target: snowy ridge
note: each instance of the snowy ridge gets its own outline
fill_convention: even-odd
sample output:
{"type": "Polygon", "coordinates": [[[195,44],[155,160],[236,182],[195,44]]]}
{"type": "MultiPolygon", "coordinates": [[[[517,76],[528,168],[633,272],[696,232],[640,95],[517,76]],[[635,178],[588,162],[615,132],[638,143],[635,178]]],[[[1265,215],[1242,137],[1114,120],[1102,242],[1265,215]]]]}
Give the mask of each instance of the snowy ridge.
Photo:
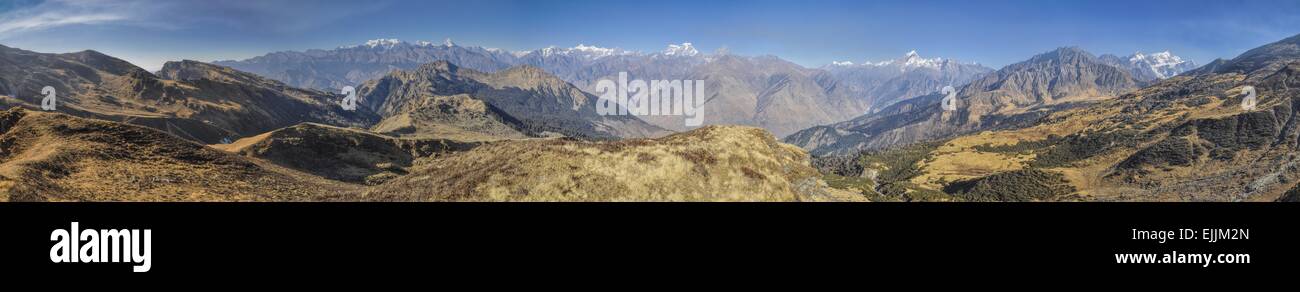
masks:
{"type": "MultiPolygon", "coordinates": [[[[578,44],[577,46],[566,48],[551,46],[535,50],[509,51],[497,48],[482,48],[487,51],[496,54],[508,54],[516,58],[522,58],[531,54],[537,54],[543,57],[564,56],[582,57],[591,60],[614,56],[647,55],[641,52],[583,44],[578,44]]],[[[339,49],[355,49],[359,48],[380,49],[391,49],[398,46],[407,45],[419,47],[435,47],[440,46],[450,48],[459,46],[449,38],[445,39],[440,45],[430,41],[417,41],[413,43],[408,43],[395,38],[381,38],[367,41],[358,45],[340,46],[339,49]]],[[[655,55],[679,57],[694,57],[702,55],[689,41],[679,44],[670,44],[663,50],[655,55]]]]}
{"type": "Polygon", "coordinates": [[[1188,70],[1187,67],[1195,67],[1193,63],[1186,61],[1166,50],[1161,52],[1148,55],[1138,52],[1129,57],[1129,62],[1135,65],[1147,67],[1154,73],[1156,77],[1163,79],[1174,76],[1188,70]]]}
{"type": "MultiPolygon", "coordinates": [[[[584,57],[590,59],[598,59],[611,56],[626,55],[631,55],[636,54],[635,52],[613,48],[607,48],[580,44],[574,47],[562,48],[552,46],[535,51],[544,57],[548,57],[557,55],[570,56],[575,56],[584,57]]],[[[516,52],[516,56],[521,56],[529,54],[531,52],[516,52]]]]}
{"type": "Polygon", "coordinates": [[[339,47],[342,48],[360,48],[358,47],[377,48],[381,47],[386,48],[391,48],[398,45],[404,43],[398,39],[392,38],[385,39],[381,38],[382,39],[377,39],[369,40],[362,44],[358,45],[339,47]]]}
{"type": "Polygon", "coordinates": [[[685,42],[679,45],[675,44],[669,44],[660,54],[667,56],[681,56],[690,57],[699,55],[699,51],[694,47],[692,43],[688,42],[685,42]]]}
{"type": "Polygon", "coordinates": [[[870,61],[866,61],[860,64],[856,64],[850,61],[838,61],[832,62],[831,66],[842,67],[860,66],[863,67],[896,67],[901,71],[906,71],[911,69],[922,68],[938,69],[951,60],[946,60],[942,58],[922,58],[915,50],[911,50],[902,57],[897,59],[874,62],[870,61]]]}

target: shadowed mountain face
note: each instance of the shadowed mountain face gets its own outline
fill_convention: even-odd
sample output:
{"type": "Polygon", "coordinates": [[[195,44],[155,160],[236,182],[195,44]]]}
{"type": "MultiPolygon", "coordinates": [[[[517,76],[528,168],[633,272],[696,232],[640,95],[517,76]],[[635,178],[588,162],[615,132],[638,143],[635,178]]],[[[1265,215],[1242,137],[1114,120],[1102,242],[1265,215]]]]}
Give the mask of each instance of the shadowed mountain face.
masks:
{"type": "MultiPolygon", "coordinates": [[[[1095,105],[1053,113],[1031,127],[1001,130],[961,136],[928,146],[912,148],[906,157],[918,157],[908,173],[880,183],[895,185],[895,196],[911,190],[942,190],[955,197],[977,200],[997,198],[1007,192],[1027,194],[1034,200],[1143,201],[1265,201],[1293,199],[1300,172],[1300,58],[1299,36],[1251,50],[1236,59],[1219,61],[1192,74],[1184,74],[1095,105]],[[1076,191],[1042,192],[1021,187],[1027,185],[1058,185],[1063,181],[1076,191]],[[1246,85],[1257,90],[1257,103],[1254,109],[1243,106],[1246,85]]],[[[863,158],[868,174],[884,171],[888,157],[902,157],[903,149],[870,153],[863,158]]],[[[1051,187],[1040,190],[1069,189],[1051,187]]]]}
{"type": "MultiPolygon", "coordinates": [[[[596,92],[594,86],[599,80],[618,80],[619,72],[627,72],[630,80],[700,80],[704,83],[703,125],[744,125],[764,128],[778,135],[784,135],[810,126],[833,123],[859,115],[869,109],[868,101],[855,95],[839,80],[824,70],[806,68],[773,56],[748,57],[725,54],[674,56],[654,54],[650,55],[611,56],[594,60],[583,67],[559,67],[542,64],[541,68],[551,72],[569,72],[573,83],[590,92],[596,92]]],[[[691,130],[686,125],[684,116],[642,116],[643,120],[663,128],[678,131],[691,130]]]]}
{"type": "Polygon", "coordinates": [[[879,149],[954,136],[984,130],[1025,126],[1054,111],[1075,107],[1114,97],[1137,88],[1138,82],[1123,70],[1103,63],[1089,53],[1076,48],[1061,48],[1006,67],[963,86],[956,93],[956,111],[944,111],[939,103],[945,96],[935,93],[898,103],[872,114],[829,126],[838,131],[829,131],[825,128],[808,129],[787,137],[785,141],[805,148],[817,155],[834,154],[851,154],[863,150],[879,149]]]}
{"type": "Polygon", "coordinates": [[[344,47],[332,50],[311,50],[303,52],[277,52],[241,61],[219,61],[214,63],[236,68],[285,82],[298,87],[337,90],[347,86],[359,87],[364,82],[382,77],[395,70],[411,70],[427,63],[442,60],[481,71],[492,72],[508,68],[515,64],[516,57],[509,52],[472,47],[457,46],[453,44],[433,44],[429,43],[413,44],[391,40],[375,40],[363,45],[344,47]]]}
{"type": "MultiPolygon", "coordinates": [[[[446,61],[459,67],[481,72],[495,72],[521,66],[537,68],[590,93],[596,93],[595,86],[600,80],[617,80],[619,72],[626,72],[630,79],[653,80],[705,80],[704,125],[735,124],[762,127],[782,136],[814,125],[838,122],[860,115],[868,110],[870,101],[860,92],[855,92],[824,70],[808,69],[775,57],[744,57],[725,54],[701,54],[688,44],[671,46],[663,52],[649,54],[586,46],[571,48],[547,48],[513,54],[498,50],[451,45],[413,44],[393,41],[326,51],[282,52],[242,61],[218,62],[298,85],[317,88],[337,86],[341,84],[360,84],[360,80],[385,78],[392,70],[415,71],[422,64],[436,60],[446,61]]],[[[643,120],[661,128],[678,131],[689,130],[682,116],[645,116],[643,120]]]]}
{"type": "Polygon", "coordinates": [[[1230,60],[1218,59],[1203,67],[1186,73],[1190,75],[1199,75],[1232,73],[1247,74],[1260,70],[1274,71],[1288,65],[1291,60],[1300,59],[1300,34],[1271,44],[1250,50],[1237,57],[1230,60]]]}
{"type": "Polygon", "coordinates": [[[454,152],[472,149],[480,144],[443,139],[400,139],[357,130],[310,123],[305,123],[240,140],[230,144],[213,145],[214,148],[247,156],[263,159],[279,165],[334,180],[371,185],[378,184],[398,176],[405,175],[410,167],[423,159],[454,152]]]}
{"type": "Polygon", "coordinates": [[[366,126],[379,118],[366,111],[346,112],[335,103],[342,97],[319,91],[293,88],[276,81],[218,66],[192,61],[168,62],[158,77],[124,61],[92,51],[66,54],[43,54],[0,46],[0,93],[6,94],[0,101],[6,107],[40,108],[42,87],[49,86],[56,90],[58,111],[74,115],[120,121],[156,128],[184,138],[210,143],[253,135],[302,122],[318,122],[346,126],[366,126]]]}
{"type": "Polygon", "coordinates": [[[409,71],[396,71],[383,78],[366,83],[357,90],[362,105],[389,118],[379,123],[382,132],[411,133],[434,133],[442,130],[412,118],[422,115],[434,116],[433,111],[456,122],[442,124],[456,131],[480,132],[490,136],[506,137],[559,135],[598,139],[609,139],[625,137],[648,137],[662,135],[666,132],[633,116],[598,116],[595,105],[597,98],[535,67],[521,66],[493,73],[488,73],[462,68],[445,61],[437,61],[409,71]],[[416,122],[394,121],[394,117],[411,120],[416,122]]]}
{"type": "Polygon", "coordinates": [[[546,73],[531,67],[521,67],[490,74],[474,71],[465,76],[437,77],[460,74],[446,62],[428,67],[437,69],[404,73],[370,83],[383,85],[383,95],[372,90],[364,93],[363,101],[386,101],[390,89],[398,95],[382,109],[380,103],[366,103],[357,111],[346,111],[340,105],[344,95],[288,86],[283,83],[226,67],[193,61],[169,62],[155,75],[121,60],[91,51],[68,54],[45,54],[0,47],[0,92],[11,93],[0,97],[0,106],[38,109],[43,96],[38,94],[45,85],[57,90],[58,111],[78,116],[126,122],[155,128],[184,138],[211,144],[231,141],[306,122],[346,127],[373,128],[384,133],[399,135],[417,134],[468,141],[478,141],[549,135],[568,135],[593,138],[642,137],[664,134],[662,130],[632,117],[604,117],[595,115],[592,96],[546,73]],[[404,82],[418,80],[439,82],[404,82]]]}

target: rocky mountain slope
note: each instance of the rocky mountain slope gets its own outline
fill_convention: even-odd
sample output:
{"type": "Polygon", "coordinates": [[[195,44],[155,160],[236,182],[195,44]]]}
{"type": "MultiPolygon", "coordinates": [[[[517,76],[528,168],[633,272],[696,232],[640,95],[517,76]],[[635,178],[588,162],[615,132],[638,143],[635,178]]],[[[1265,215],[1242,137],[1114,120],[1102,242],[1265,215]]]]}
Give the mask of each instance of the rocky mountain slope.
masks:
{"type": "MultiPolygon", "coordinates": [[[[293,87],[277,81],[227,67],[193,61],[169,62],[155,75],[121,60],[92,51],[67,54],[46,54],[0,47],[0,93],[0,106],[40,109],[42,87],[51,86],[57,91],[58,111],[78,116],[125,122],[159,129],[184,138],[209,144],[227,142],[306,122],[357,128],[372,128],[384,134],[446,138],[462,141],[482,141],[552,135],[570,135],[593,138],[644,137],[664,134],[663,130],[628,116],[609,117],[597,116],[592,105],[594,97],[542,71],[523,67],[490,74],[477,71],[439,83],[438,95],[419,88],[427,83],[399,83],[390,78],[376,81],[409,96],[397,96],[385,111],[377,112],[379,104],[363,103],[361,109],[349,111],[340,106],[343,94],[293,87]]],[[[373,95],[361,100],[388,100],[372,90],[363,93],[373,95]]],[[[422,77],[408,74],[409,79],[422,77]]]]}
{"type": "Polygon", "coordinates": [[[805,148],[816,155],[839,154],[851,154],[863,150],[881,149],[985,130],[1025,126],[1050,113],[1111,98],[1136,89],[1139,83],[1123,70],[1103,63],[1096,57],[1080,49],[1068,47],[1038,55],[1026,61],[1010,65],[956,89],[956,110],[948,111],[941,108],[942,93],[934,93],[901,102],[874,113],[825,127],[812,128],[787,136],[784,141],[805,148]]]}
{"type": "Polygon", "coordinates": [[[347,112],[335,104],[341,97],[329,93],[290,87],[280,82],[219,66],[194,61],[168,62],[158,76],[118,59],[92,51],[64,54],[46,54],[4,47],[0,47],[0,94],[0,106],[38,109],[44,96],[39,94],[45,86],[55,88],[58,111],[78,116],[120,121],[156,128],[188,139],[210,143],[253,135],[302,122],[317,122],[346,126],[365,126],[379,119],[366,111],[347,112]]]}
{"type": "Polygon", "coordinates": [[[585,138],[606,139],[629,137],[651,137],[667,134],[664,130],[649,124],[633,116],[599,115],[596,110],[596,97],[535,67],[522,66],[491,73],[462,68],[446,61],[437,61],[409,71],[396,71],[382,78],[365,83],[357,90],[361,105],[388,118],[379,123],[382,132],[411,133],[437,133],[438,129],[422,123],[429,119],[417,118],[424,114],[436,120],[446,120],[441,125],[461,131],[503,136],[509,138],[524,135],[533,136],[560,135],[585,138]],[[409,121],[394,121],[394,117],[409,121]]]}
{"type": "MultiPolygon", "coordinates": [[[[860,115],[869,109],[869,100],[841,85],[840,81],[823,70],[809,69],[772,56],[748,57],[720,53],[710,54],[701,53],[690,43],[671,45],[661,52],[645,53],[583,45],[570,48],[550,47],[531,51],[510,53],[499,50],[451,45],[414,44],[385,40],[369,42],[374,45],[348,47],[327,51],[281,52],[243,61],[217,62],[298,85],[321,88],[323,84],[359,84],[359,80],[378,79],[395,70],[416,70],[423,61],[443,60],[464,68],[487,73],[523,65],[538,68],[590,93],[597,93],[595,86],[599,80],[617,80],[619,73],[626,72],[630,79],[653,80],[705,80],[705,125],[733,124],[763,127],[779,135],[785,135],[807,127],[841,121],[860,115]],[[289,77],[296,74],[303,77],[289,77]]],[[[661,128],[677,131],[689,130],[681,116],[647,116],[642,119],[661,128]]]]}
{"type": "Polygon", "coordinates": [[[856,63],[845,61],[822,67],[848,87],[850,94],[867,100],[871,109],[879,110],[904,100],[928,94],[939,90],[945,86],[961,86],[985,74],[992,73],[992,69],[976,64],[961,63],[951,59],[935,58],[923,58],[915,51],[911,51],[898,59],[885,61],[856,63]]]}
{"type": "Polygon", "coordinates": [[[254,73],[299,87],[334,91],[347,86],[357,87],[364,82],[379,78],[395,70],[417,69],[420,65],[440,60],[449,61],[464,67],[487,72],[492,72],[507,68],[517,63],[512,53],[501,50],[459,46],[448,40],[441,44],[428,42],[408,43],[393,39],[375,39],[359,45],[342,47],[330,50],[286,51],[273,53],[240,61],[229,60],[213,62],[216,64],[254,73]]]}
{"type": "Polygon", "coordinates": [[[1261,201],[1288,200],[1295,195],[1283,195],[1296,188],[1300,172],[1300,62],[1300,35],[1248,51],[1235,59],[1218,61],[1214,64],[1095,105],[1054,113],[1028,128],[991,131],[887,151],[871,152],[860,159],[866,176],[876,176],[883,197],[901,198],[919,192],[953,200],[1003,200],[1172,201],[1261,201]],[[1256,89],[1257,104],[1253,109],[1242,105],[1248,95],[1247,85],[1256,89]],[[996,196],[1007,191],[1025,194],[1029,197],[1009,198],[996,196]]]}

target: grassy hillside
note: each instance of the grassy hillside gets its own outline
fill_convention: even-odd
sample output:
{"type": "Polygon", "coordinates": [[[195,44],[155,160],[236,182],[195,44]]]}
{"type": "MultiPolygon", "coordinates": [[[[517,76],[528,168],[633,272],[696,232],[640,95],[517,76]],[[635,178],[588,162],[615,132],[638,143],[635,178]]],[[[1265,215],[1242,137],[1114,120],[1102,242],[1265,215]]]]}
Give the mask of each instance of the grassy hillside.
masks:
{"type": "Polygon", "coordinates": [[[66,115],[28,111],[15,108],[0,113],[0,201],[316,201],[345,200],[361,192],[361,187],[318,178],[307,174],[212,149],[153,129],[119,123],[78,118],[66,115]]]}
{"type": "Polygon", "coordinates": [[[1233,73],[1175,77],[1114,100],[1048,115],[1029,128],[984,132],[943,141],[932,147],[910,147],[863,155],[862,164],[868,173],[879,172],[880,193],[887,194],[939,191],[962,200],[986,201],[1096,200],[1105,201],[1270,201],[1279,199],[1300,175],[1296,106],[1300,98],[1295,89],[1299,84],[1300,61],[1271,71],[1248,74],[1233,73]],[[1241,108],[1242,84],[1253,84],[1261,91],[1256,111],[1241,108]]]}
{"type": "Polygon", "coordinates": [[[237,141],[231,144],[219,144],[212,147],[246,156],[260,158],[276,164],[331,179],[347,182],[374,185],[408,173],[409,168],[421,160],[441,154],[472,149],[480,144],[442,139],[402,139],[379,135],[363,131],[309,123],[305,123],[237,141]]]}
{"type": "Polygon", "coordinates": [[[807,153],[796,147],[778,142],[762,129],[734,126],[711,126],[689,132],[656,139],[637,139],[612,142],[588,142],[558,139],[505,141],[482,146],[466,152],[446,156],[417,167],[412,173],[371,189],[363,198],[369,200],[426,201],[863,201],[862,195],[829,188],[810,164],[807,153]]]}

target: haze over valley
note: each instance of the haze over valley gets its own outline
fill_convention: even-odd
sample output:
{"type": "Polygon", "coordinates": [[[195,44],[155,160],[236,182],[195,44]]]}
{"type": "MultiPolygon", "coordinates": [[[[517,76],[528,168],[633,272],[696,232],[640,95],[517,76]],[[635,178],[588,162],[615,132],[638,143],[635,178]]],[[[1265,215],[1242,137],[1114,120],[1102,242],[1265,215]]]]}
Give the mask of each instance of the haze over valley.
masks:
{"type": "MultiPolygon", "coordinates": [[[[158,64],[152,71],[100,49],[44,50],[14,44],[50,47],[35,34],[48,31],[50,40],[123,52],[121,42],[69,36],[68,28],[101,25],[105,31],[142,31],[190,44],[208,41],[158,32],[157,23],[113,20],[74,24],[35,22],[44,16],[85,11],[120,12],[109,2],[50,1],[0,10],[0,201],[871,201],[1300,201],[1300,38],[1294,30],[1239,50],[1241,39],[1205,40],[1219,31],[1189,41],[1186,28],[1157,25],[1154,20],[1124,19],[1152,27],[1146,31],[1044,34],[1021,26],[1066,27],[1065,21],[1028,18],[1018,27],[957,16],[950,24],[922,23],[899,31],[969,31],[959,22],[988,29],[939,42],[934,37],[881,32],[869,21],[824,11],[828,18],[857,21],[872,35],[805,17],[837,35],[781,19],[753,31],[721,28],[674,29],[680,23],[662,22],[663,32],[630,38],[554,20],[557,28],[520,26],[518,20],[494,15],[458,26],[357,24],[353,10],[334,18],[304,15],[298,28],[278,21],[261,28],[224,26],[201,19],[175,22],[176,31],[205,32],[231,42],[239,54],[204,53],[158,64]],[[338,24],[339,35],[431,35],[450,30],[474,36],[473,41],[404,41],[396,38],[348,39],[311,31],[338,24]],[[294,49],[272,50],[239,42],[269,39],[293,34],[294,49]],[[765,42],[738,42],[737,34],[765,42]],[[216,56],[251,56],[207,62],[216,56]],[[507,42],[517,51],[492,47],[507,42]]],[[[257,18],[283,16],[254,8],[240,8],[257,18]]],[[[176,7],[225,7],[180,1],[176,7]]],[[[157,10],[185,15],[165,4],[157,10]]],[[[385,3],[372,8],[396,14],[385,3]]],[[[377,23],[415,20],[376,18],[377,23]]],[[[163,19],[163,12],[136,11],[163,19]]],[[[610,20],[609,30],[627,25],[610,20]]],[[[467,22],[464,14],[445,17],[467,22]]]]}

